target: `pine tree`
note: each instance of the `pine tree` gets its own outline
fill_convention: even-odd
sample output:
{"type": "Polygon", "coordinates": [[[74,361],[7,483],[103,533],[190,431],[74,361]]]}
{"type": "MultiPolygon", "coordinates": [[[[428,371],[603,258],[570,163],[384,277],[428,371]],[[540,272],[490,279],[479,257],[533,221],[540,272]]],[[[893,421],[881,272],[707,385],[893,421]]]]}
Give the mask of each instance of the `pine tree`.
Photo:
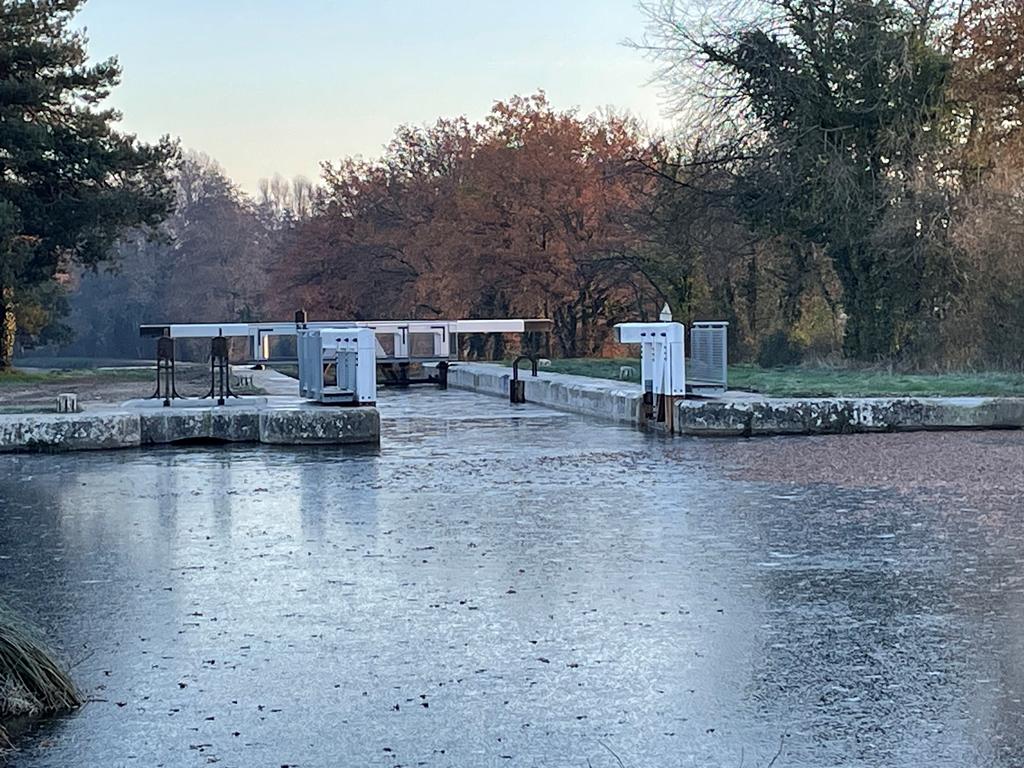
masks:
{"type": "Polygon", "coordinates": [[[101,103],[119,82],[121,70],[116,59],[91,64],[87,59],[86,38],[69,25],[85,0],[0,0],[0,372],[11,367],[19,303],[73,263],[91,267],[108,258],[118,237],[127,230],[153,228],[167,215],[174,201],[167,171],[177,149],[167,137],[154,145],[141,144],[135,137],[114,130],[120,115],[101,103]]]}

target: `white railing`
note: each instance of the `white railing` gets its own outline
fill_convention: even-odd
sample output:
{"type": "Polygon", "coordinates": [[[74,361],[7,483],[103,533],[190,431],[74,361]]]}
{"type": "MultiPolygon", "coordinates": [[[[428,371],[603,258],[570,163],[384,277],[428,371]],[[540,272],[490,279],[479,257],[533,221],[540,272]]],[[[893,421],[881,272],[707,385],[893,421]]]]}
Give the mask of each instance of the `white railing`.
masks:
{"type": "Polygon", "coordinates": [[[391,320],[312,322],[301,324],[292,322],[148,324],[140,326],[141,336],[179,338],[246,337],[250,339],[252,360],[259,362],[271,359],[270,342],[273,337],[294,336],[303,328],[314,329],[369,328],[376,334],[375,350],[378,362],[439,361],[457,357],[457,334],[548,332],[552,322],[545,319],[497,319],[479,320],[443,320],[425,321],[391,320]]]}

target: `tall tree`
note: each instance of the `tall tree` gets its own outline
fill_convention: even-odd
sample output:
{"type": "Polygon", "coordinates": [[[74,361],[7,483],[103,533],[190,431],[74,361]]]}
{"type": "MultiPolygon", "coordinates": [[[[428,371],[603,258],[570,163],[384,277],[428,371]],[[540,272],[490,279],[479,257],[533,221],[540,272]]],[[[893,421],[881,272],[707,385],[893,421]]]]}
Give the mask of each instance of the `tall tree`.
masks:
{"type": "Polygon", "coordinates": [[[75,270],[77,289],[71,299],[73,329],[79,334],[78,346],[85,354],[142,356],[151,353],[151,342],[141,343],[137,325],[148,322],[181,322],[253,320],[262,316],[270,253],[290,233],[279,226],[280,218],[267,215],[233,185],[213,159],[187,150],[174,166],[172,177],[177,198],[175,209],[159,229],[160,238],[126,237],[119,240],[117,258],[104,270],[75,270]]]}
{"type": "Polygon", "coordinates": [[[554,109],[540,93],[497,103],[484,121],[472,125],[466,119],[440,120],[428,127],[401,127],[382,158],[371,162],[351,160],[325,167],[324,192],[315,216],[299,225],[293,246],[279,264],[280,311],[303,303],[314,311],[352,316],[475,317],[547,315],[555,321],[555,344],[564,355],[597,354],[609,337],[611,324],[653,297],[655,292],[627,256],[638,240],[628,220],[648,178],[630,173],[631,160],[643,150],[638,130],[631,120],[616,116],[582,116],[554,109]]]}
{"type": "Polygon", "coordinates": [[[868,358],[901,354],[921,316],[939,307],[956,286],[944,246],[944,213],[932,206],[943,197],[933,187],[923,196],[922,189],[933,182],[934,155],[929,155],[948,128],[950,115],[945,102],[952,60],[937,44],[937,3],[926,0],[764,0],[739,4],[747,10],[720,27],[683,27],[662,5],[653,10],[666,56],[700,65],[719,115],[731,115],[743,128],[742,156],[728,159],[737,168],[736,205],[765,235],[791,238],[823,247],[841,282],[847,316],[845,347],[850,356],[868,358]]]}
{"type": "Polygon", "coordinates": [[[955,105],[962,118],[962,130],[957,145],[961,150],[965,185],[969,187],[1006,160],[1024,165],[1024,5],[1018,0],[972,0],[964,3],[952,30],[951,47],[955,64],[951,90],[955,105]]]}
{"type": "Polygon", "coordinates": [[[117,238],[131,228],[155,227],[167,214],[174,200],[166,172],[176,150],[167,138],[156,145],[141,144],[132,136],[114,130],[119,114],[101,104],[120,79],[120,69],[115,58],[95,64],[87,62],[86,37],[70,28],[70,22],[85,0],[0,0],[0,371],[11,367],[19,302],[73,264],[94,266],[108,257],[117,238]]]}

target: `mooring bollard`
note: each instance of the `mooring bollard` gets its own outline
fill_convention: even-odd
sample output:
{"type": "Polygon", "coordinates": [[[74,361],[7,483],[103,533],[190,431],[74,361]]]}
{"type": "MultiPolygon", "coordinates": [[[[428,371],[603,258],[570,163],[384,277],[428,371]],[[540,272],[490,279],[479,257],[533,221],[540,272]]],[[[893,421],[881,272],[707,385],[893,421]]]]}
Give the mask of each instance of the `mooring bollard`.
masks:
{"type": "Polygon", "coordinates": [[[206,399],[216,399],[217,405],[224,406],[226,397],[238,398],[239,396],[232,391],[230,384],[230,368],[228,339],[222,335],[211,338],[211,349],[210,366],[211,384],[206,399]]]}
{"type": "Polygon", "coordinates": [[[519,365],[522,360],[528,360],[531,362],[532,374],[535,378],[538,374],[538,359],[534,356],[521,355],[513,361],[513,375],[510,381],[510,390],[509,395],[511,404],[520,404],[526,402],[525,393],[525,381],[519,380],[519,365]]]}
{"type": "Polygon", "coordinates": [[[56,407],[58,413],[75,413],[79,410],[78,406],[77,395],[73,393],[62,393],[57,395],[56,407]]]}
{"type": "Polygon", "coordinates": [[[526,403],[525,394],[525,382],[518,379],[517,372],[514,372],[513,378],[510,382],[510,403],[515,404],[526,403]]]}
{"type": "Polygon", "coordinates": [[[150,399],[163,399],[163,407],[169,407],[172,399],[184,399],[176,392],[175,378],[174,339],[165,335],[157,339],[156,389],[150,399]]]}

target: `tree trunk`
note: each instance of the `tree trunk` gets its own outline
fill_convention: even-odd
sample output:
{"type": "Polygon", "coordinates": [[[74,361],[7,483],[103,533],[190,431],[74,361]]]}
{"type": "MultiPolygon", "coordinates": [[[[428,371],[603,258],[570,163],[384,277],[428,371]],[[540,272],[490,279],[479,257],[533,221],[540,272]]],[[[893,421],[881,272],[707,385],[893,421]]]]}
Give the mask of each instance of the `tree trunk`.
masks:
{"type": "Polygon", "coordinates": [[[877,291],[865,291],[862,286],[861,294],[852,302],[846,305],[848,316],[844,339],[844,350],[847,357],[868,362],[891,358],[894,353],[895,327],[892,308],[877,291]]]}
{"type": "Polygon", "coordinates": [[[888,275],[880,279],[867,254],[855,251],[835,263],[843,288],[843,303],[847,316],[843,345],[845,356],[851,359],[870,361],[891,357],[893,346],[895,328],[891,302],[887,301],[890,290],[886,283],[888,275]]]}
{"type": "Polygon", "coordinates": [[[0,373],[10,370],[13,366],[13,360],[16,329],[16,321],[14,311],[14,296],[12,288],[0,286],[0,373]]]}

